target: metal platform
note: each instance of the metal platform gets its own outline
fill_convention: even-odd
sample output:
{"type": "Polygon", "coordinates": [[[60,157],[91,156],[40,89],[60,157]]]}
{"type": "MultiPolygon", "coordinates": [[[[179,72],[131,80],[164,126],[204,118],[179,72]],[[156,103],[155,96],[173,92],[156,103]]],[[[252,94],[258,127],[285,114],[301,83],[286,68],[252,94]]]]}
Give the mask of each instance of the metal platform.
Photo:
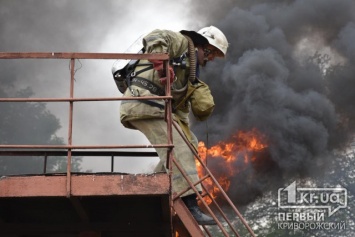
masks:
{"type": "Polygon", "coordinates": [[[108,174],[71,174],[71,196],[67,198],[66,185],[66,175],[53,175],[2,177],[0,181],[0,236],[18,237],[23,236],[49,237],[56,236],[77,237],[84,233],[97,233],[100,237],[121,236],[172,236],[171,217],[171,210],[169,206],[169,178],[167,174],[133,175],[112,173],[108,174]]]}

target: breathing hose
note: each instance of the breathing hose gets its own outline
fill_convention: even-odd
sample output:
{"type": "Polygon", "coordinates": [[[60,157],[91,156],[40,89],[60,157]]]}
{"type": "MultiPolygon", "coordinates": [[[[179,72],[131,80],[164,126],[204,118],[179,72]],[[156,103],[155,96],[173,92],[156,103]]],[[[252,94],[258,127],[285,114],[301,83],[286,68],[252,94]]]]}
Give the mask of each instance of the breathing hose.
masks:
{"type": "Polygon", "coordinates": [[[196,60],[195,47],[193,42],[191,38],[185,35],[183,36],[188,40],[188,44],[189,62],[190,63],[189,78],[190,82],[193,83],[196,79],[196,60]]]}

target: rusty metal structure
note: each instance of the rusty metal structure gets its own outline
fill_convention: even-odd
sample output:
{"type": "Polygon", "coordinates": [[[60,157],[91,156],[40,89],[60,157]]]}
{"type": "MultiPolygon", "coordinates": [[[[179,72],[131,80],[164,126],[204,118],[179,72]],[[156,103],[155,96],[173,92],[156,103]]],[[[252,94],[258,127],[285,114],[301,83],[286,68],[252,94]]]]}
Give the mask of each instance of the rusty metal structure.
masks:
{"type": "Polygon", "coordinates": [[[133,98],[134,100],[153,99],[165,100],[166,116],[168,132],[168,144],[134,145],[73,145],[73,114],[74,104],[84,101],[111,101],[128,100],[132,98],[112,97],[78,98],[74,96],[74,73],[76,59],[153,59],[164,60],[166,68],[169,62],[167,54],[124,54],[102,53],[34,53],[0,53],[0,59],[57,59],[70,60],[70,98],[0,98],[0,102],[16,102],[20,103],[29,102],[65,102],[69,104],[69,120],[67,145],[22,145],[0,144],[0,156],[42,156],[44,161],[43,173],[34,175],[14,175],[0,177],[0,236],[11,237],[47,236],[52,237],[77,237],[146,236],[182,237],[187,236],[213,236],[211,231],[216,231],[224,236],[240,236],[235,225],[236,220],[241,224],[248,236],[255,236],[253,231],[229,198],[205,164],[201,160],[197,151],[185,140],[203,168],[205,176],[196,183],[192,183],[175,159],[172,154],[174,147],[172,136],[172,128],[177,125],[172,119],[172,113],[170,87],[170,80],[167,80],[166,95],[161,96],[133,98]],[[155,152],[136,151],[142,148],[167,148],[167,165],[170,169],[169,173],[139,174],[139,175],[115,173],[113,169],[113,162],[115,157],[124,156],[138,157],[157,156],[155,152]],[[103,173],[72,173],[72,160],[73,156],[104,156],[111,157],[111,172],[103,173]],[[199,226],[181,200],[180,196],[190,189],[194,190],[202,206],[216,221],[218,225],[211,227],[199,226]],[[171,194],[171,170],[172,164],[176,165],[190,185],[189,189],[177,194],[171,194]],[[225,203],[234,214],[231,221],[223,211],[221,206],[211,196],[202,183],[207,179],[211,179],[212,183],[220,190],[225,203]],[[46,172],[46,166],[47,158],[53,156],[66,156],[67,162],[67,168],[66,173],[56,174],[46,172]],[[204,193],[197,192],[195,186],[201,183],[204,189],[204,193]],[[213,202],[209,206],[205,200],[207,195],[213,202]],[[132,151],[119,151],[122,149],[131,149],[132,151]]]}

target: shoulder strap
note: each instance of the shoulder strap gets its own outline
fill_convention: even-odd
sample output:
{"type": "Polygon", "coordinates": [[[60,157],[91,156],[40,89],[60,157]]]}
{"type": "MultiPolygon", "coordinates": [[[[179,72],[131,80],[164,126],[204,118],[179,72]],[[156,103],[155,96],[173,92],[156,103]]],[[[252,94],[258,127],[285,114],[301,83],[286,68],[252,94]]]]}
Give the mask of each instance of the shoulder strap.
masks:
{"type": "Polygon", "coordinates": [[[190,98],[194,91],[195,90],[199,87],[198,86],[194,86],[189,80],[188,83],[188,87],[187,92],[185,96],[174,108],[174,109],[178,109],[180,106],[184,105],[185,102],[190,98]]]}

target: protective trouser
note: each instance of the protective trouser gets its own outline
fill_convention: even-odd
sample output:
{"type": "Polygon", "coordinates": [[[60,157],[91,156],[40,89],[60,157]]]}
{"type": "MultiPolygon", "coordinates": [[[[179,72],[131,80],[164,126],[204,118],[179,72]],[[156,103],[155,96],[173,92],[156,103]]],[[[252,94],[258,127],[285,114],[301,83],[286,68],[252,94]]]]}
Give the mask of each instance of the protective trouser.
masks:
{"type": "MultiPolygon", "coordinates": [[[[193,183],[197,182],[199,179],[198,175],[194,156],[190,149],[186,143],[175,128],[173,125],[173,145],[174,143],[173,155],[179,164],[184,170],[187,174],[190,181],[193,183]]],[[[167,123],[162,119],[146,119],[142,120],[130,120],[131,125],[142,132],[147,138],[151,144],[167,144],[167,123]]],[[[172,189],[173,193],[179,193],[189,187],[189,185],[186,181],[177,167],[173,163],[172,170],[172,189]]],[[[160,161],[155,170],[155,172],[166,171],[167,148],[157,148],[156,150],[159,156],[160,161]]],[[[181,196],[186,196],[194,193],[193,189],[188,191],[181,196]]],[[[197,185],[196,187],[199,192],[203,191],[202,190],[201,185],[197,185]]]]}

